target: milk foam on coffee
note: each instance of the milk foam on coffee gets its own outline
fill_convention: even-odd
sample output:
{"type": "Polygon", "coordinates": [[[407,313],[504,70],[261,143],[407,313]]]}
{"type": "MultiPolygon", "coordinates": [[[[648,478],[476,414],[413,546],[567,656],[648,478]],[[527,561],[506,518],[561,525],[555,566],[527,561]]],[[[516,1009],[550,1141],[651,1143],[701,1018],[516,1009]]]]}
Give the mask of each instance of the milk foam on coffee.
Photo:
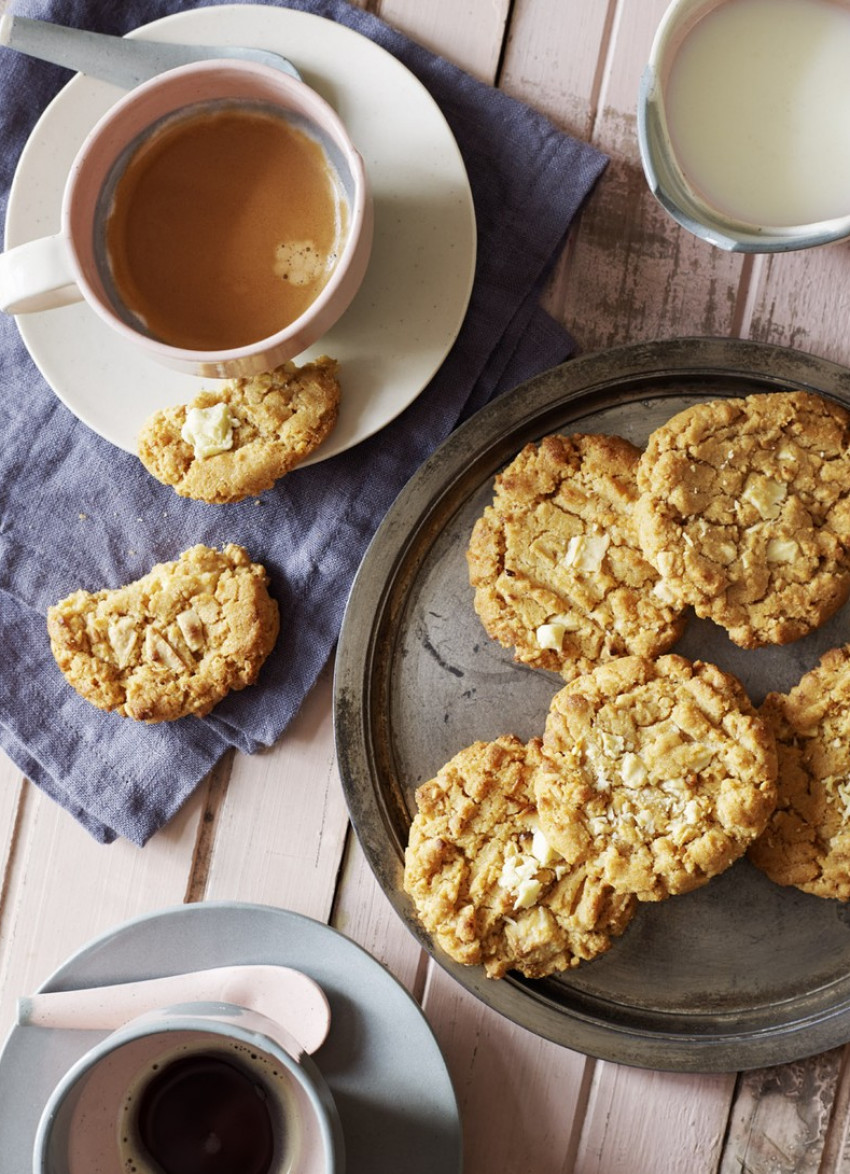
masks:
{"type": "Polygon", "coordinates": [[[132,153],[114,185],[105,231],[110,281],[116,299],[131,323],[170,345],[200,351],[237,349],[273,335],[296,320],[314,301],[329,279],[343,246],[348,220],[344,191],[321,143],[300,127],[260,104],[211,104],[167,120],[132,153]]]}
{"type": "Polygon", "coordinates": [[[833,0],[732,0],[708,11],[685,36],[673,60],[664,85],[665,112],[674,153],[691,187],[721,213],[754,225],[776,227],[808,224],[850,215],[850,5],[833,0]]]}

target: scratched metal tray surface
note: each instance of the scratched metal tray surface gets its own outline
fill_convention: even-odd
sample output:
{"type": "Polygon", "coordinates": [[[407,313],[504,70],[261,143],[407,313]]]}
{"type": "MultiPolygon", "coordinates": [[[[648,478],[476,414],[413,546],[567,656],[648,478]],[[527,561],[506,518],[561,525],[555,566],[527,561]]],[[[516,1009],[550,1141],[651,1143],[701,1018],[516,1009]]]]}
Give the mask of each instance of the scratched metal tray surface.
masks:
{"type": "MultiPolygon", "coordinates": [[[[774,885],[744,859],[696,892],[640,907],[634,921],[604,956],[557,976],[533,982],[513,973],[498,982],[450,960],[421,929],[402,887],[403,853],[415,805],[414,790],[468,743],[510,732],[524,739],[540,732],[560,677],[517,665],[511,654],[487,638],[473,610],[465,554],[473,523],[491,499],[493,476],[527,443],[555,431],[615,433],[643,446],[650,432],[679,410],[699,400],[800,387],[850,403],[850,370],[801,352],[750,342],[707,339],[680,339],[623,347],[572,360],[513,390],[458,429],[406,485],[372,542],[351,591],[338,649],[335,683],[335,724],[339,763],[352,821],[376,877],[408,928],[454,978],[492,1008],[545,1038],[590,1055],[631,1065],[677,1071],[731,1071],[788,1062],[850,1041],[850,907],[774,885]]],[[[789,689],[826,649],[850,640],[850,604],[817,632],[789,646],[747,651],[734,647],[719,627],[692,618],[675,652],[713,662],[738,676],[757,705],[769,689],[789,689]]]]}

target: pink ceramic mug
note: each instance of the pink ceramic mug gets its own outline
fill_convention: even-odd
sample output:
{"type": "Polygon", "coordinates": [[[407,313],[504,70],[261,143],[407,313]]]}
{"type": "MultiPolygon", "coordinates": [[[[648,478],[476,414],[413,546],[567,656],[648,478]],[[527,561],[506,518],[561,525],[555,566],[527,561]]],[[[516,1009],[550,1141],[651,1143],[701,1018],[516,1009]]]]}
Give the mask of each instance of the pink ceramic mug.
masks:
{"type": "Polygon", "coordinates": [[[185,373],[221,378],[269,370],[312,345],[338,320],[353,298],[365,274],[372,243],[372,202],[363,162],[335,111],[306,83],[270,67],[242,61],[213,60],[190,65],[164,73],[129,92],[106,113],[88,135],[74,161],[63,194],[60,233],[23,244],[0,255],[0,309],[14,315],[50,309],[83,299],[109,327],[152,359],[185,373]],[[296,319],[257,341],[235,347],[192,350],[153,338],[121,305],[111,286],[105,255],[106,196],[130,153],[166,119],[209,108],[216,104],[266,108],[284,116],[321,145],[347,208],[345,231],[334,267],[317,296],[296,319]]]}

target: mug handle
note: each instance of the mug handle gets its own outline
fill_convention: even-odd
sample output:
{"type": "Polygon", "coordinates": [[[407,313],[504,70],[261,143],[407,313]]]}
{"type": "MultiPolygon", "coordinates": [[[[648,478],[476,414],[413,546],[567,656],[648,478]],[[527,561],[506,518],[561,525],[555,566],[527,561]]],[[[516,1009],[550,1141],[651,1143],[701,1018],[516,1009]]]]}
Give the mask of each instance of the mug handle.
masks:
{"type": "Polygon", "coordinates": [[[0,311],[10,314],[21,314],[50,309],[82,301],[83,295],[77,284],[69,242],[63,233],[27,242],[0,254],[0,311]]]}

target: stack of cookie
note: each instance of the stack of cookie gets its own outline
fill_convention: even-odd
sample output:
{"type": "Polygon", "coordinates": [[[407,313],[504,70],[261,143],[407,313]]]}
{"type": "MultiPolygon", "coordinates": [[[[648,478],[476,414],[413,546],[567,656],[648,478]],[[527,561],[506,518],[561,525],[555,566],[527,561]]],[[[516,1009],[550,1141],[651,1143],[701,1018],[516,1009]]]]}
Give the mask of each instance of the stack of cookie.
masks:
{"type": "Polygon", "coordinates": [[[524,745],[510,736],[464,749],[419,791],[405,862],[405,884],[423,924],[450,956],[499,978],[512,968],[538,978],[606,951],[643,901],[656,901],[698,888],[746,853],[773,879],[827,896],[850,897],[847,862],[850,851],[850,648],[829,654],[787,697],[771,693],[758,712],[735,677],[715,666],[669,653],[684,628],[687,607],[722,626],[745,649],[795,640],[822,624],[850,595],[850,416],[840,406],[805,392],[779,392],[736,399],[699,402],[653,432],[643,453],[616,436],[551,436],[525,448],[496,479],[494,500],[474,527],[467,556],[476,609],[488,633],[526,664],[558,672],[567,683],[552,701],[541,736],[524,745]]]}

